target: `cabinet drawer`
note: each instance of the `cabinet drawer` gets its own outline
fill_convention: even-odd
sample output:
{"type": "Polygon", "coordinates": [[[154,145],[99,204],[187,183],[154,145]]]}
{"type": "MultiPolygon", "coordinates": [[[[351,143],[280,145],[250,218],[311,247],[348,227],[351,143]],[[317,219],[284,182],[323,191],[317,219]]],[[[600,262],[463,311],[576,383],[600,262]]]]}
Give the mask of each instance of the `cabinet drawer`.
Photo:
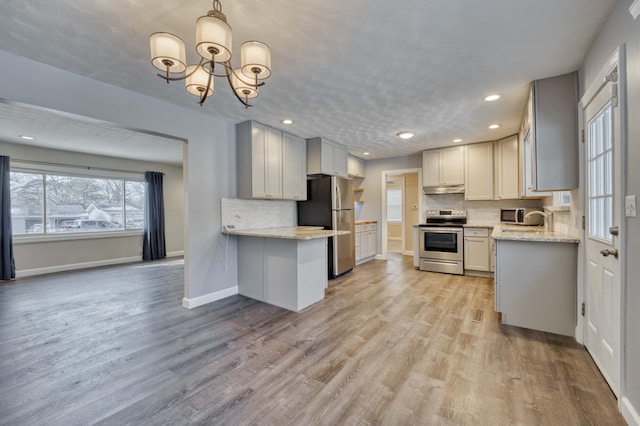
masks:
{"type": "Polygon", "coordinates": [[[467,237],[488,237],[489,235],[489,229],[487,228],[465,228],[464,231],[464,236],[467,237]]]}

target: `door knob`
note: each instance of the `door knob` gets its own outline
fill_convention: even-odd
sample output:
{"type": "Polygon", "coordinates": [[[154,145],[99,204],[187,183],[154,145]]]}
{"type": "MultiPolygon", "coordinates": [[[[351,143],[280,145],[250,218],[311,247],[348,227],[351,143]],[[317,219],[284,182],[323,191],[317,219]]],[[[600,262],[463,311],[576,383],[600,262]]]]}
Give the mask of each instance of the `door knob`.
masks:
{"type": "Polygon", "coordinates": [[[604,249],[599,252],[605,257],[609,257],[607,256],[612,255],[616,258],[618,258],[619,253],[617,249],[604,249]]]}
{"type": "Polygon", "coordinates": [[[617,226],[611,226],[609,229],[609,233],[612,235],[617,236],[619,235],[619,227],[617,226]]]}

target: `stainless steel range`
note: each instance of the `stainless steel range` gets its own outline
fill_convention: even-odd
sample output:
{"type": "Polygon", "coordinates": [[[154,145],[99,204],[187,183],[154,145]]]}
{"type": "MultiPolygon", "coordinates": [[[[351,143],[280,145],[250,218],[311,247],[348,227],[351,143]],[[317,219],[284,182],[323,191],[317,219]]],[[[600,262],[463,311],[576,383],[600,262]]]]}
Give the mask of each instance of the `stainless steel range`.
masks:
{"type": "Polygon", "coordinates": [[[466,210],[427,210],[426,223],[419,225],[419,270],[464,275],[463,226],[467,221],[466,210]]]}

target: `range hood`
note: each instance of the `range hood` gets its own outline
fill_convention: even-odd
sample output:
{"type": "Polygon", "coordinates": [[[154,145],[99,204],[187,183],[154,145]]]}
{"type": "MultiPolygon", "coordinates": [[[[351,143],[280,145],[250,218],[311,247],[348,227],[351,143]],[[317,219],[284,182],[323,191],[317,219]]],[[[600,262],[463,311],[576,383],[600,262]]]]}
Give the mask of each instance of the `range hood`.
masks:
{"type": "Polygon", "coordinates": [[[425,195],[444,194],[457,194],[464,193],[464,185],[440,186],[435,186],[423,187],[423,192],[425,195]]]}

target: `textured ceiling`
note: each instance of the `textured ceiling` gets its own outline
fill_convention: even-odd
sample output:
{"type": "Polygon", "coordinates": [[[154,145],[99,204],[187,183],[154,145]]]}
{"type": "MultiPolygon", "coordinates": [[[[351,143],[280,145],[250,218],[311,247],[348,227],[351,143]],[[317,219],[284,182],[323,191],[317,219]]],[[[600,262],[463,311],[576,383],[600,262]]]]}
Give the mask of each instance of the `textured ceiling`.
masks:
{"type": "Polygon", "coordinates": [[[184,142],[161,136],[122,128],[112,124],[40,108],[12,103],[0,102],[0,141],[17,144],[122,158],[171,164],[182,165],[184,142]],[[34,140],[21,139],[20,135],[31,136],[34,140]]]}
{"type": "MultiPolygon", "coordinates": [[[[528,84],[533,80],[576,70],[615,0],[403,0],[394,3],[380,0],[299,0],[222,0],[222,8],[234,32],[233,64],[239,65],[239,48],[243,41],[255,39],[268,43],[272,52],[272,75],[249,111],[236,101],[223,79],[217,79],[215,94],[205,105],[205,111],[239,122],[250,118],[282,129],[281,118],[292,118],[296,123],[285,129],[302,137],[322,136],[346,144],[350,152],[361,157],[363,151],[371,151],[371,159],[411,154],[424,149],[449,145],[455,137],[469,143],[496,139],[516,133],[526,99],[528,84]],[[418,136],[408,141],[394,137],[401,130],[413,130],[418,136]],[[491,92],[503,95],[499,101],[487,104],[482,98],[491,92]],[[496,122],[503,126],[497,130],[488,130],[488,124],[496,122]]],[[[51,0],[47,1],[5,0],[0,3],[0,49],[197,110],[197,99],[186,93],[180,82],[168,86],[156,76],[149,60],[149,34],[158,31],[172,32],[186,40],[188,60],[195,63],[195,20],[210,8],[211,2],[199,0],[51,0]]]]}

